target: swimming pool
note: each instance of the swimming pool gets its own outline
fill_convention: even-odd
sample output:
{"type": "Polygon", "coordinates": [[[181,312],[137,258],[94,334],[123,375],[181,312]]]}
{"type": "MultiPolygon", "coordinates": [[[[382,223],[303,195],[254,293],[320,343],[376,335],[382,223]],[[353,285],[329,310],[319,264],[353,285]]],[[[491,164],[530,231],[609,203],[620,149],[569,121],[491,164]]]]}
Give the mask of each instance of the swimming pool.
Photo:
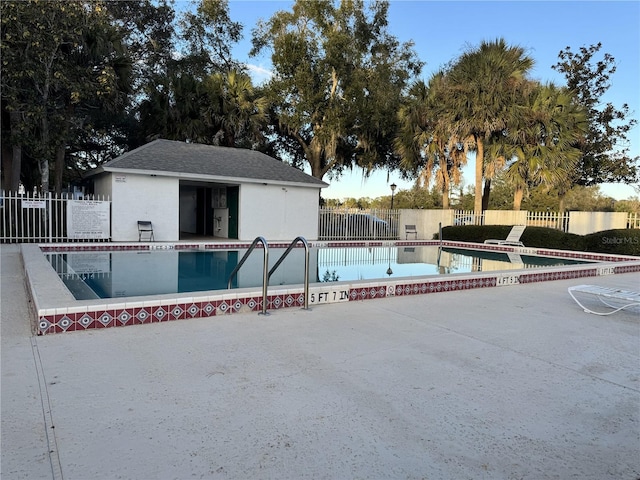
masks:
{"type": "MultiPolygon", "coordinates": [[[[46,256],[60,278],[76,300],[141,296],[223,290],[227,290],[230,276],[247,249],[221,250],[169,250],[46,253],[46,256]]],[[[310,249],[309,284],[318,284],[343,281],[355,281],[439,275],[585,264],[593,261],[489,251],[445,248],[433,245],[401,246],[389,245],[364,247],[315,247],[310,249]]],[[[270,285],[296,285],[304,282],[304,250],[300,248],[291,252],[269,281],[270,285]]],[[[263,262],[261,252],[255,250],[231,281],[231,288],[261,287],[263,262]]],[[[271,249],[269,253],[269,268],[273,267],[276,261],[284,253],[284,249],[271,249]]]]}
{"type": "MultiPolygon", "coordinates": [[[[640,258],[613,255],[443,241],[413,241],[313,242],[312,247],[320,249],[331,247],[329,253],[315,256],[312,272],[320,279],[328,272],[327,280],[311,284],[309,291],[309,302],[312,312],[319,304],[367,300],[395,296],[425,294],[480,288],[504,287],[535,282],[587,277],[640,271],[640,258]],[[375,278],[367,278],[362,268],[351,277],[342,270],[350,261],[341,249],[355,248],[376,260],[370,265],[376,272],[375,278]],[[438,268],[438,274],[419,272],[413,276],[402,270],[411,256],[424,255],[433,257],[435,251],[440,253],[429,264],[438,268]],[[461,259],[461,251],[475,250],[478,257],[463,269],[464,261],[448,263],[447,257],[461,259]],[[559,257],[570,264],[531,265],[529,257],[546,257],[545,262],[554,262],[559,257]],[[496,255],[509,258],[509,262],[498,266],[496,255]],[[437,247],[429,250],[421,250],[423,246],[437,247]],[[338,261],[324,256],[339,256],[338,261]]],[[[98,254],[96,261],[106,271],[93,273],[107,277],[106,266],[113,264],[112,257],[104,254],[125,251],[137,253],[142,259],[157,250],[222,252],[247,249],[250,242],[224,243],[136,243],[110,244],[51,244],[45,245],[23,244],[21,250],[27,284],[33,310],[33,332],[39,335],[196,318],[206,318],[238,312],[262,311],[264,300],[268,310],[305,306],[302,262],[297,260],[303,249],[287,260],[271,279],[265,300],[259,287],[245,286],[241,274],[237,288],[229,289],[140,295],[114,289],[114,297],[76,300],[53,268],[46,255],[76,252],[98,254]],[[275,275],[298,277],[300,283],[294,284],[275,275]]],[[[163,270],[129,273],[128,282],[145,285],[165,276],[163,270]]],[[[258,271],[263,272],[260,251],[254,251],[249,258],[261,267],[247,270],[243,275],[255,278],[258,271]]],[[[270,250],[287,248],[288,243],[279,244],[269,242],[270,250]]],[[[76,269],[82,271],[81,263],[74,263],[76,269]]],[[[75,270],[70,274],[83,275],[75,270]]],[[[274,252],[270,257],[278,258],[274,252]]]]}

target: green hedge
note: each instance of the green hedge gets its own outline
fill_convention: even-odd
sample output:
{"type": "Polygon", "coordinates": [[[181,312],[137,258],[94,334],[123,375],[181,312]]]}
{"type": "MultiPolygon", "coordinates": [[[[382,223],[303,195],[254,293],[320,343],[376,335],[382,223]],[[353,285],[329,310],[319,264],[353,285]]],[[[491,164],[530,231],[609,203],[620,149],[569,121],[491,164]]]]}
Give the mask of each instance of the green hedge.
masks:
{"type": "MultiPolygon", "coordinates": [[[[626,255],[640,256],[640,229],[623,229],[602,231],[584,236],[562,232],[554,229],[539,227],[527,227],[523,233],[520,240],[528,247],[545,248],[626,255]]],[[[479,226],[470,225],[468,226],[449,226],[442,229],[444,240],[460,241],[481,243],[489,239],[506,239],[512,227],[499,225],[479,226]]],[[[438,233],[433,237],[438,240],[438,233]]]]}
{"type": "Polygon", "coordinates": [[[638,256],[640,256],[640,229],[617,229],[598,232],[584,236],[584,250],[594,252],[638,256]]]}

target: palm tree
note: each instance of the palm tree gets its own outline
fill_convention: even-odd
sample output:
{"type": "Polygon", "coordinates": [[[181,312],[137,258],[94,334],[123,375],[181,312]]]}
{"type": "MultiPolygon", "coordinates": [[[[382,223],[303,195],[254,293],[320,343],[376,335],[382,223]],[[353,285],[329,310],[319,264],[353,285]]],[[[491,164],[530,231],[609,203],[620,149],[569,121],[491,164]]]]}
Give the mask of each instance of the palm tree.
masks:
{"type": "Polygon", "coordinates": [[[161,79],[159,83],[149,86],[147,97],[139,106],[140,122],[143,134],[147,139],[161,137],[166,139],[202,143],[212,143],[208,140],[211,136],[203,119],[202,105],[206,103],[201,81],[188,74],[181,73],[179,74],[171,74],[161,79]]]}
{"type": "Polygon", "coordinates": [[[204,114],[208,124],[215,129],[215,143],[226,146],[233,147],[244,142],[246,146],[251,146],[262,140],[262,128],[267,121],[268,103],[266,97],[258,95],[248,74],[232,70],[225,74],[214,74],[205,81],[205,87],[209,96],[209,102],[204,114]]]}
{"type": "Polygon", "coordinates": [[[421,81],[415,83],[410,92],[410,101],[399,111],[400,130],[395,142],[395,147],[401,157],[400,165],[403,170],[418,176],[417,184],[426,187],[431,179],[431,175],[435,173],[435,184],[442,196],[443,209],[449,209],[449,196],[451,185],[460,183],[460,168],[467,161],[464,151],[450,134],[448,124],[444,123],[440,114],[440,110],[443,100],[442,88],[444,79],[444,72],[440,71],[431,77],[427,86],[421,81]]]}
{"type": "Polygon", "coordinates": [[[514,209],[519,210],[524,195],[531,186],[542,185],[547,191],[557,187],[560,192],[566,191],[570,185],[581,154],[577,147],[585,137],[588,127],[585,110],[578,105],[573,96],[568,90],[559,88],[552,84],[544,85],[535,84],[528,92],[520,109],[520,117],[517,128],[510,130],[508,136],[508,144],[513,160],[507,171],[506,176],[515,189],[514,196],[514,209]]]}
{"type": "Polygon", "coordinates": [[[482,211],[482,181],[484,177],[485,142],[495,135],[505,131],[509,126],[525,76],[533,65],[533,60],[527,56],[521,47],[507,45],[503,38],[492,42],[483,41],[478,48],[466,51],[447,73],[446,120],[452,127],[458,140],[472,146],[476,154],[475,177],[475,192],[474,209],[478,216],[482,211]]]}

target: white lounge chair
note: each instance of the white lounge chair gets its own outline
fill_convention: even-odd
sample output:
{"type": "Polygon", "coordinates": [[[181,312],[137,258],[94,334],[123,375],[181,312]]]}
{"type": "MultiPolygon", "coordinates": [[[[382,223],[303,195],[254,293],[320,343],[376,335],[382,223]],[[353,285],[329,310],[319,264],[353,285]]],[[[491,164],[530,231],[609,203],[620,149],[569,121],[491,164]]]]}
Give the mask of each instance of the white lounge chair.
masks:
{"type": "Polygon", "coordinates": [[[591,285],[579,285],[568,288],[568,292],[575,302],[586,312],[598,315],[610,315],[628,307],[640,305],[640,293],[621,289],[591,285]],[[586,307],[577,299],[576,294],[586,294],[595,297],[605,305],[613,309],[612,311],[604,312],[598,312],[586,307]]]}
{"type": "Polygon", "coordinates": [[[519,240],[526,227],[525,225],[515,225],[511,230],[506,239],[502,240],[496,239],[489,239],[484,242],[486,244],[512,245],[513,246],[524,246],[524,244],[519,240]]]}

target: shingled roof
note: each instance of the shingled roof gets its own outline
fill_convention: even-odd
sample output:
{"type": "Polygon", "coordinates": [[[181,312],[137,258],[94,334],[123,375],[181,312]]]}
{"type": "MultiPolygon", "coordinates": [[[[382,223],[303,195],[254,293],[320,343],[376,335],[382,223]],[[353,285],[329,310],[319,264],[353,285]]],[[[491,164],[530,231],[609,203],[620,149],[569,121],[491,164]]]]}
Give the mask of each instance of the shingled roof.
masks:
{"type": "Polygon", "coordinates": [[[147,173],[193,179],[198,178],[205,180],[248,180],[254,182],[271,182],[291,184],[302,184],[319,188],[327,187],[328,184],[270,156],[253,150],[206,145],[159,139],[124,154],[101,166],[96,172],[116,172],[147,173]]]}

